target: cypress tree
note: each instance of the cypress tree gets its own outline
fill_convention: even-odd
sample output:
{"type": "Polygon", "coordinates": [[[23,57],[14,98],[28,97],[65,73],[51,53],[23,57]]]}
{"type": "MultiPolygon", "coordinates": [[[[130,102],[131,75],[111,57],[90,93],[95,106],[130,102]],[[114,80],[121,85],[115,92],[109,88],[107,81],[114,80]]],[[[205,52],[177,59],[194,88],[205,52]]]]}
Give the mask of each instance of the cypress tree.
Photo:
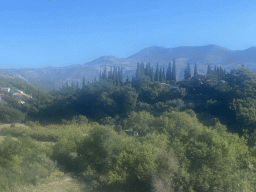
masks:
{"type": "Polygon", "coordinates": [[[119,67],[118,72],[119,81],[122,86],[123,84],[123,79],[122,68],[119,67]]]}
{"type": "Polygon", "coordinates": [[[159,82],[162,82],[162,78],[163,80],[162,75],[162,68],[160,68],[159,75],[159,82]]]}
{"type": "Polygon", "coordinates": [[[107,73],[106,64],[105,67],[102,77],[102,79],[107,79],[107,73]]]}
{"type": "Polygon", "coordinates": [[[139,62],[137,64],[136,74],[136,78],[140,78],[142,76],[141,71],[141,66],[139,62]]]}
{"type": "Polygon", "coordinates": [[[129,78],[127,74],[126,83],[127,85],[129,82],[129,78]]]}
{"type": "Polygon", "coordinates": [[[171,64],[170,61],[166,72],[166,81],[171,81],[172,77],[172,73],[171,64]]]}
{"type": "Polygon", "coordinates": [[[184,72],[184,79],[186,79],[186,80],[190,78],[191,78],[191,72],[190,65],[189,62],[184,72]]]}
{"type": "Polygon", "coordinates": [[[83,75],[83,81],[82,88],[86,87],[85,86],[85,77],[83,75]]]}
{"type": "Polygon", "coordinates": [[[165,82],[166,79],[165,74],[165,70],[163,66],[162,75],[162,82],[165,82]]]}
{"type": "Polygon", "coordinates": [[[141,71],[141,76],[145,76],[145,72],[144,63],[142,61],[140,69],[141,71]]]}
{"type": "Polygon", "coordinates": [[[155,76],[154,80],[157,82],[159,82],[159,66],[158,62],[156,68],[155,72],[155,76]]]}
{"type": "Polygon", "coordinates": [[[150,77],[150,69],[151,71],[150,63],[148,63],[146,64],[145,75],[150,77]]]}
{"type": "Polygon", "coordinates": [[[108,73],[108,79],[112,79],[113,81],[113,71],[112,66],[110,70],[108,73]]]}
{"type": "Polygon", "coordinates": [[[176,79],[176,63],[174,58],[173,60],[172,73],[172,77],[171,75],[172,78],[170,79],[176,82],[177,77],[176,79]]]}
{"type": "Polygon", "coordinates": [[[208,76],[211,72],[211,68],[209,64],[207,70],[207,74],[208,76]]]}
{"type": "Polygon", "coordinates": [[[195,62],[194,69],[194,76],[195,78],[198,74],[197,68],[197,64],[195,62]]]}
{"type": "Polygon", "coordinates": [[[150,69],[150,75],[149,75],[152,82],[154,81],[154,74],[153,65],[150,69]]]}
{"type": "Polygon", "coordinates": [[[101,71],[100,70],[99,79],[100,81],[102,77],[101,71]]]}

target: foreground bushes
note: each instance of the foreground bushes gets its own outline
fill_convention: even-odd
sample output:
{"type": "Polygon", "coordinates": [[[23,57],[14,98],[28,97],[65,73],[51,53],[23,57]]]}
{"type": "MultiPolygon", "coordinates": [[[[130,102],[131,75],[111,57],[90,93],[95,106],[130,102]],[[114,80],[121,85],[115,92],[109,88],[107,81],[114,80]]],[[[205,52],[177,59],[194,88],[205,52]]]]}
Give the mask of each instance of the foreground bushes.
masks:
{"type": "Polygon", "coordinates": [[[19,138],[16,141],[9,136],[7,136],[2,143],[1,141],[0,150],[0,191],[10,191],[22,185],[28,185],[30,184],[37,185],[41,180],[51,176],[51,174],[57,171],[56,165],[57,164],[48,158],[52,155],[52,149],[48,146],[43,146],[37,143],[30,138],[29,137],[19,138]]]}
{"type": "Polygon", "coordinates": [[[237,134],[232,134],[227,132],[225,127],[218,123],[211,127],[206,127],[199,123],[195,116],[182,112],[173,111],[165,113],[158,118],[153,118],[148,112],[132,113],[127,119],[125,125],[127,129],[135,129],[145,136],[139,137],[132,137],[128,136],[123,133],[117,134],[111,127],[105,126],[97,126],[92,129],[84,140],[77,149],[78,156],[83,160],[86,166],[91,168],[103,175],[102,180],[105,185],[114,186],[122,186],[129,190],[152,191],[240,191],[254,191],[256,184],[255,170],[256,162],[253,154],[253,150],[249,151],[244,138],[240,138],[237,134]]]}

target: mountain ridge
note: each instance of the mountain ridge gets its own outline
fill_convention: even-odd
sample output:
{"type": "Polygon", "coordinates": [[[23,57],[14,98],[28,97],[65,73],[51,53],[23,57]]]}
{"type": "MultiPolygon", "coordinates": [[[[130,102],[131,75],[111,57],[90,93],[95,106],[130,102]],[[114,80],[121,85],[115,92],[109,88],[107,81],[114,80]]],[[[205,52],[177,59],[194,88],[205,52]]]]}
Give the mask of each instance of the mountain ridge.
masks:
{"type": "MultiPolygon", "coordinates": [[[[233,68],[237,68],[243,64],[247,67],[256,72],[256,47],[251,47],[244,50],[232,50],[213,44],[208,45],[200,46],[182,46],[171,48],[166,48],[162,46],[155,46],[147,47],[136,53],[125,58],[121,58],[111,55],[102,56],[92,61],[81,64],[77,64],[60,67],[29,68],[17,69],[0,69],[0,73],[16,76],[38,83],[52,89],[59,88],[64,84],[68,83],[77,82],[81,85],[82,83],[83,76],[85,76],[86,81],[91,81],[98,77],[100,71],[104,70],[105,66],[109,71],[111,67],[123,67],[124,77],[134,75],[136,68],[138,62],[151,63],[152,66],[156,66],[156,62],[162,67],[167,68],[169,62],[173,63],[174,57],[176,60],[178,80],[183,78],[184,69],[187,63],[194,64],[196,61],[198,68],[198,73],[205,74],[207,69],[207,65],[213,67],[217,65],[227,69],[227,71],[233,68]]],[[[191,67],[192,73],[193,71],[193,67],[191,67]]]]}

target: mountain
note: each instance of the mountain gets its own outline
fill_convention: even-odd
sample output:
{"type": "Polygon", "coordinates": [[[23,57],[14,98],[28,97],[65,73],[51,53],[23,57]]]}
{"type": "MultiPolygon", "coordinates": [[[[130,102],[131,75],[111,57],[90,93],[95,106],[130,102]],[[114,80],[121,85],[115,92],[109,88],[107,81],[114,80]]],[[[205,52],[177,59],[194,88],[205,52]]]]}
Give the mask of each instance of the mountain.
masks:
{"type": "Polygon", "coordinates": [[[215,65],[224,67],[228,71],[233,68],[237,68],[243,64],[247,67],[256,72],[256,47],[252,47],[245,50],[230,50],[226,48],[215,45],[207,45],[205,46],[185,46],[172,48],[168,48],[157,46],[148,47],[126,58],[120,58],[113,56],[103,56],[90,62],[84,64],[72,65],[64,67],[29,68],[19,69],[1,69],[0,74],[6,74],[29,80],[40,84],[52,89],[60,87],[67,82],[72,83],[72,82],[82,84],[83,75],[87,81],[92,81],[95,77],[98,78],[100,71],[104,70],[106,65],[108,71],[112,67],[123,67],[124,75],[124,79],[127,76],[131,77],[134,73],[138,62],[150,63],[155,66],[158,61],[160,66],[167,68],[169,62],[172,62],[174,57],[176,60],[178,79],[182,79],[183,77],[184,69],[187,63],[190,63],[192,72],[193,72],[193,66],[196,61],[199,73],[205,74],[207,69],[208,64],[213,68],[215,65]]]}

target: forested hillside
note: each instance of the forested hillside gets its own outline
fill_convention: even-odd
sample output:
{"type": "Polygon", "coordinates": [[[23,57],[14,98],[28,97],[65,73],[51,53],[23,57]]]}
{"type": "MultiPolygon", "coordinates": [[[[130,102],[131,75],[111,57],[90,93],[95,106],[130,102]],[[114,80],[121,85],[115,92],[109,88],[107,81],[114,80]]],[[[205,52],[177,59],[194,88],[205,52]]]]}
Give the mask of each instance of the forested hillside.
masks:
{"type": "Polygon", "coordinates": [[[255,113],[256,97],[256,74],[244,66],[232,70],[228,73],[222,68],[217,66],[213,69],[208,66],[206,75],[199,75],[196,65],[187,65],[184,71],[184,80],[178,82],[175,59],[166,70],[158,65],[155,69],[149,64],[138,63],[135,76],[131,80],[123,78],[122,68],[116,66],[110,70],[105,69],[100,75],[98,81],[88,82],[83,79],[82,88],[76,84],[67,84],[59,90],[47,92],[48,96],[43,98],[43,93],[35,91],[34,111],[28,110],[23,121],[30,128],[24,128],[13,126],[2,128],[0,132],[11,135],[0,144],[0,175],[4,175],[0,181],[0,189],[12,191],[12,185],[19,186],[23,183],[36,185],[54,174],[62,174],[56,171],[58,165],[64,173],[72,173],[82,178],[94,176],[95,189],[109,191],[140,191],[165,192],[174,191],[207,192],[255,191],[256,185],[256,133],[255,129],[256,121],[255,113]],[[51,146],[41,147],[33,141],[56,142],[51,146]],[[30,166],[27,162],[31,163],[33,170],[38,166],[41,173],[27,171],[26,167],[30,166]],[[26,147],[30,149],[29,156],[25,151],[26,147]],[[13,141],[10,136],[20,138],[13,141]]]}

